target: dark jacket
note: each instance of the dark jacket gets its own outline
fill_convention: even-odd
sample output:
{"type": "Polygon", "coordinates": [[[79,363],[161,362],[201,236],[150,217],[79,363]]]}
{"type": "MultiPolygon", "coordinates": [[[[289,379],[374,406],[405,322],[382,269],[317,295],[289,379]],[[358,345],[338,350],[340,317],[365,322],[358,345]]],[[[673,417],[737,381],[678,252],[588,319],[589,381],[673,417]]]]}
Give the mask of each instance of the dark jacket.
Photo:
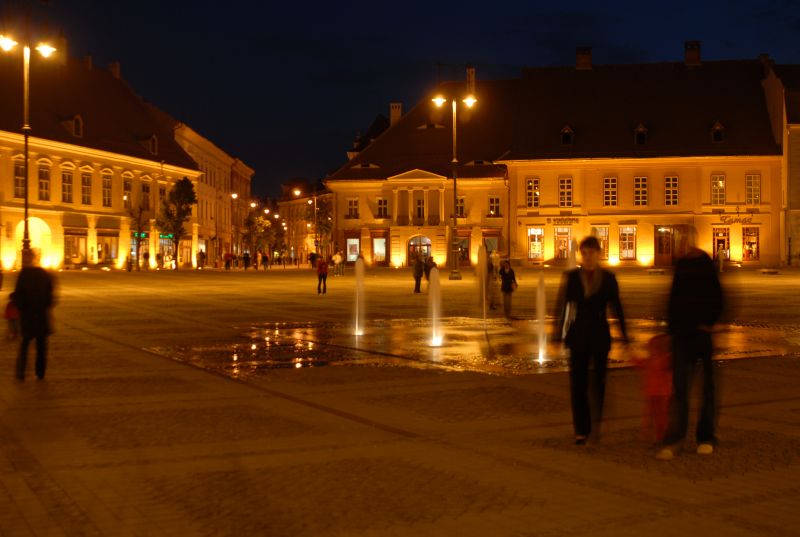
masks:
{"type": "Polygon", "coordinates": [[[16,284],[13,301],[20,313],[21,330],[23,337],[36,337],[50,334],[53,329],[50,325],[49,310],[54,302],[54,285],[52,276],[41,267],[25,267],[19,273],[16,284]]]}
{"type": "Polygon", "coordinates": [[[613,273],[598,267],[593,273],[590,282],[583,267],[566,272],[560,299],[560,321],[557,327],[556,339],[561,339],[565,324],[568,328],[563,342],[573,351],[581,351],[608,352],[611,344],[610,330],[606,314],[609,304],[618,317],[623,338],[627,341],[627,335],[623,310],[619,297],[618,283],[613,273]]]}
{"type": "Polygon", "coordinates": [[[416,279],[421,279],[423,275],[424,269],[424,262],[419,257],[414,261],[413,272],[413,277],[416,279]]]}
{"type": "Polygon", "coordinates": [[[717,322],[721,314],[723,306],[723,297],[717,270],[708,254],[695,248],[677,262],[670,294],[668,310],[668,319],[669,331],[673,334],[690,332],[696,330],[701,324],[710,327],[717,322]]]}
{"type": "Polygon", "coordinates": [[[511,293],[515,290],[516,284],[515,274],[514,270],[510,267],[507,271],[504,267],[499,270],[499,275],[501,279],[501,292],[506,293],[511,293]]]}

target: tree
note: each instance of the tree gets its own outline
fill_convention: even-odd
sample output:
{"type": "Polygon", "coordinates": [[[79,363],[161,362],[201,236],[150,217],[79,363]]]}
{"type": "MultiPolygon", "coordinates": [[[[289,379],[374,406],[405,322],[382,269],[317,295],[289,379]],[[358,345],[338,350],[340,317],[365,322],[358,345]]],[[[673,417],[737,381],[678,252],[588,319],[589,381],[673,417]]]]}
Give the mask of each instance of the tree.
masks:
{"type": "Polygon", "coordinates": [[[143,205],[141,204],[135,209],[131,208],[129,211],[131,215],[134,232],[136,255],[135,264],[137,272],[141,270],[140,265],[141,245],[144,235],[146,220],[143,216],[145,211],[143,205]]]}
{"type": "Polygon", "coordinates": [[[319,252],[330,243],[330,237],[332,229],[332,205],[330,197],[323,197],[319,196],[316,200],[316,216],[315,213],[315,206],[313,202],[308,204],[306,209],[305,220],[316,228],[315,238],[319,240],[319,245],[315,248],[319,252]]]}
{"type": "MultiPolygon", "coordinates": [[[[173,245],[173,255],[177,256],[179,251],[179,245],[182,237],[185,233],[184,223],[191,217],[192,206],[197,203],[197,199],[193,184],[189,178],[185,177],[175,182],[167,197],[162,201],[161,214],[156,221],[159,230],[171,237],[173,245]]],[[[177,261],[174,268],[178,269],[177,261]]]]}
{"type": "Polygon", "coordinates": [[[274,227],[273,223],[268,217],[259,214],[255,211],[251,211],[247,216],[244,225],[245,228],[244,237],[245,242],[250,246],[251,252],[255,252],[259,250],[264,251],[268,250],[274,239],[274,227]]]}

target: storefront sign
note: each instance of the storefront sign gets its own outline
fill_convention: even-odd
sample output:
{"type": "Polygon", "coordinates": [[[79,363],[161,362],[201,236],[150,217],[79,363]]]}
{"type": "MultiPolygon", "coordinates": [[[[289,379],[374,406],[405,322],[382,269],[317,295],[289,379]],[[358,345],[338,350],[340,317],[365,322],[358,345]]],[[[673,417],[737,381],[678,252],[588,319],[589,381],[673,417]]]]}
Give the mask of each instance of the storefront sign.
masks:
{"type": "Polygon", "coordinates": [[[743,217],[735,216],[737,217],[729,216],[720,216],[720,220],[722,224],[728,225],[736,223],[747,224],[751,224],[753,219],[752,217],[743,217]]]}
{"type": "Polygon", "coordinates": [[[547,223],[551,223],[557,225],[566,225],[577,224],[579,221],[579,219],[574,217],[558,217],[554,218],[547,218],[547,223]]]}

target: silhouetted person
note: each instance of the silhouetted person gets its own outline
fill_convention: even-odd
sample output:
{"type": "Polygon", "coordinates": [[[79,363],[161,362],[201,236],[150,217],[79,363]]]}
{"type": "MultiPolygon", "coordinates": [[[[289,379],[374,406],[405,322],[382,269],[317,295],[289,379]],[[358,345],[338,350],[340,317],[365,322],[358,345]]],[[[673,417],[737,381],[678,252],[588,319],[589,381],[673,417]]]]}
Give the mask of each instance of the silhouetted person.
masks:
{"type": "Polygon", "coordinates": [[[690,246],[686,254],[676,263],[668,307],[668,325],[672,340],[673,364],[673,395],[669,425],[663,448],[658,452],[657,457],[663,460],[672,459],[687,435],[688,423],[690,381],[697,361],[701,361],[703,370],[703,394],[696,434],[697,454],[712,455],[717,441],[715,434],[716,410],[714,375],[712,361],[712,328],[722,314],[723,296],[717,270],[711,257],[703,251],[695,247],[696,230],[691,229],[688,235],[690,246]]]}
{"type": "Polygon", "coordinates": [[[500,269],[499,269],[498,274],[501,280],[501,290],[503,298],[504,315],[507,319],[511,319],[512,293],[516,290],[517,286],[514,270],[512,269],[508,260],[504,260],[500,269]]]}
{"type": "Polygon", "coordinates": [[[325,258],[320,256],[317,262],[318,286],[318,294],[326,294],[327,279],[328,273],[328,263],[325,258]]]}
{"type": "Polygon", "coordinates": [[[37,266],[26,266],[20,271],[17,280],[13,300],[19,312],[22,338],[16,366],[16,378],[23,381],[25,377],[28,347],[31,340],[36,339],[36,356],[35,371],[38,378],[43,379],[45,375],[47,362],[47,339],[52,330],[50,322],[50,309],[54,303],[54,281],[52,276],[42,268],[37,266]]]}
{"type": "Polygon", "coordinates": [[[596,237],[587,237],[580,244],[582,263],[581,267],[567,271],[560,298],[561,311],[557,337],[562,337],[570,352],[569,360],[571,400],[576,445],[584,445],[592,431],[592,423],[598,428],[602,418],[608,353],[611,345],[611,336],[606,314],[610,304],[618,317],[623,338],[627,344],[627,335],[617,281],[613,273],[599,267],[600,246],[596,237]],[[594,392],[595,416],[592,420],[589,397],[589,364],[593,365],[595,386],[594,392]]]}
{"type": "Polygon", "coordinates": [[[250,256],[249,252],[244,252],[243,257],[242,255],[243,262],[243,266],[245,271],[249,269],[250,263],[250,256]]]}
{"type": "Polygon", "coordinates": [[[413,275],[415,282],[414,293],[421,293],[421,280],[423,276],[424,272],[424,263],[420,255],[416,255],[413,267],[413,275]]]}

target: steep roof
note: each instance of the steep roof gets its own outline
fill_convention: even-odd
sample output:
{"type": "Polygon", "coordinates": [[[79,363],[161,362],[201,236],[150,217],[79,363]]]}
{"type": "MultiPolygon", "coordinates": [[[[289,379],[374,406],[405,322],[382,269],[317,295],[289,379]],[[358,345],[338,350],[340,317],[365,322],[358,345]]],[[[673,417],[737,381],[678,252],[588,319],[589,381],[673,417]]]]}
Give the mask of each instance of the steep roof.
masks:
{"type": "MultiPolygon", "coordinates": [[[[478,102],[472,111],[459,107],[458,144],[458,162],[588,158],[640,158],[677,156],[776,155],[781,153],[773,137],[764,94],[761,84],[763,69],[760,61],[711,61],[695,67],[672,63],[594,66],[591,70],[577,70],[573,67],[526,68],[518,80],[477,82],[476,93],[478,102]],[[712,130],[716,124],[724,129],[724,141],[713,141],[712,130]],[[638,126],[646,131],[646,143],[636,144],[634,133],[638,126]],[[566,130],[573,132],[572,143],[563,144],[562,133],[566,130]]],[[[463,82],[442,84],[360,154],[333,174],[329,179],[380,179],[417,168],[449,176],[452,145],[450,108],[436,111],[429,99],[436,94],[462,94],[466,91],[463,82]],[[419,129],[427,123],[436,123],[444,128],[419,129]]],[[[459,177],[499,175],[495,166],[459,166],[459,177]]]]}
{"type": "Polygon", "coordinates": [[[789,123],[797,124],[800,123],[800,65],[791,65],[786,64],[782,65],[775,65],[774,68],[776,73],[781,80],[785,88],[785,93],[787,113],[787,119],[789,123]]]}
{"type": "MultiPolygon", "coordinates": [[[[121,154],[193,169],[198,167],[175,141],[173,132],[168,123],[162,122],[124,80],[116,78],[107,69],[89,68],[79,60],[69,60],[65,66],[36,61],[31,61],[30,104],[30,121],[32,136],[121,154]],[[67,124],[79,115],[83,122],[83,137],[74,137],[67,124]],[[147,142],[154,134],[158,139],[158,151],[155,155],[150,152],[147,142]]],[[[0,102],[0,130],[19,132],[22,124],[22,63],[20,57],[0,55],[0,84],[4,94],[0,102]]]]}

